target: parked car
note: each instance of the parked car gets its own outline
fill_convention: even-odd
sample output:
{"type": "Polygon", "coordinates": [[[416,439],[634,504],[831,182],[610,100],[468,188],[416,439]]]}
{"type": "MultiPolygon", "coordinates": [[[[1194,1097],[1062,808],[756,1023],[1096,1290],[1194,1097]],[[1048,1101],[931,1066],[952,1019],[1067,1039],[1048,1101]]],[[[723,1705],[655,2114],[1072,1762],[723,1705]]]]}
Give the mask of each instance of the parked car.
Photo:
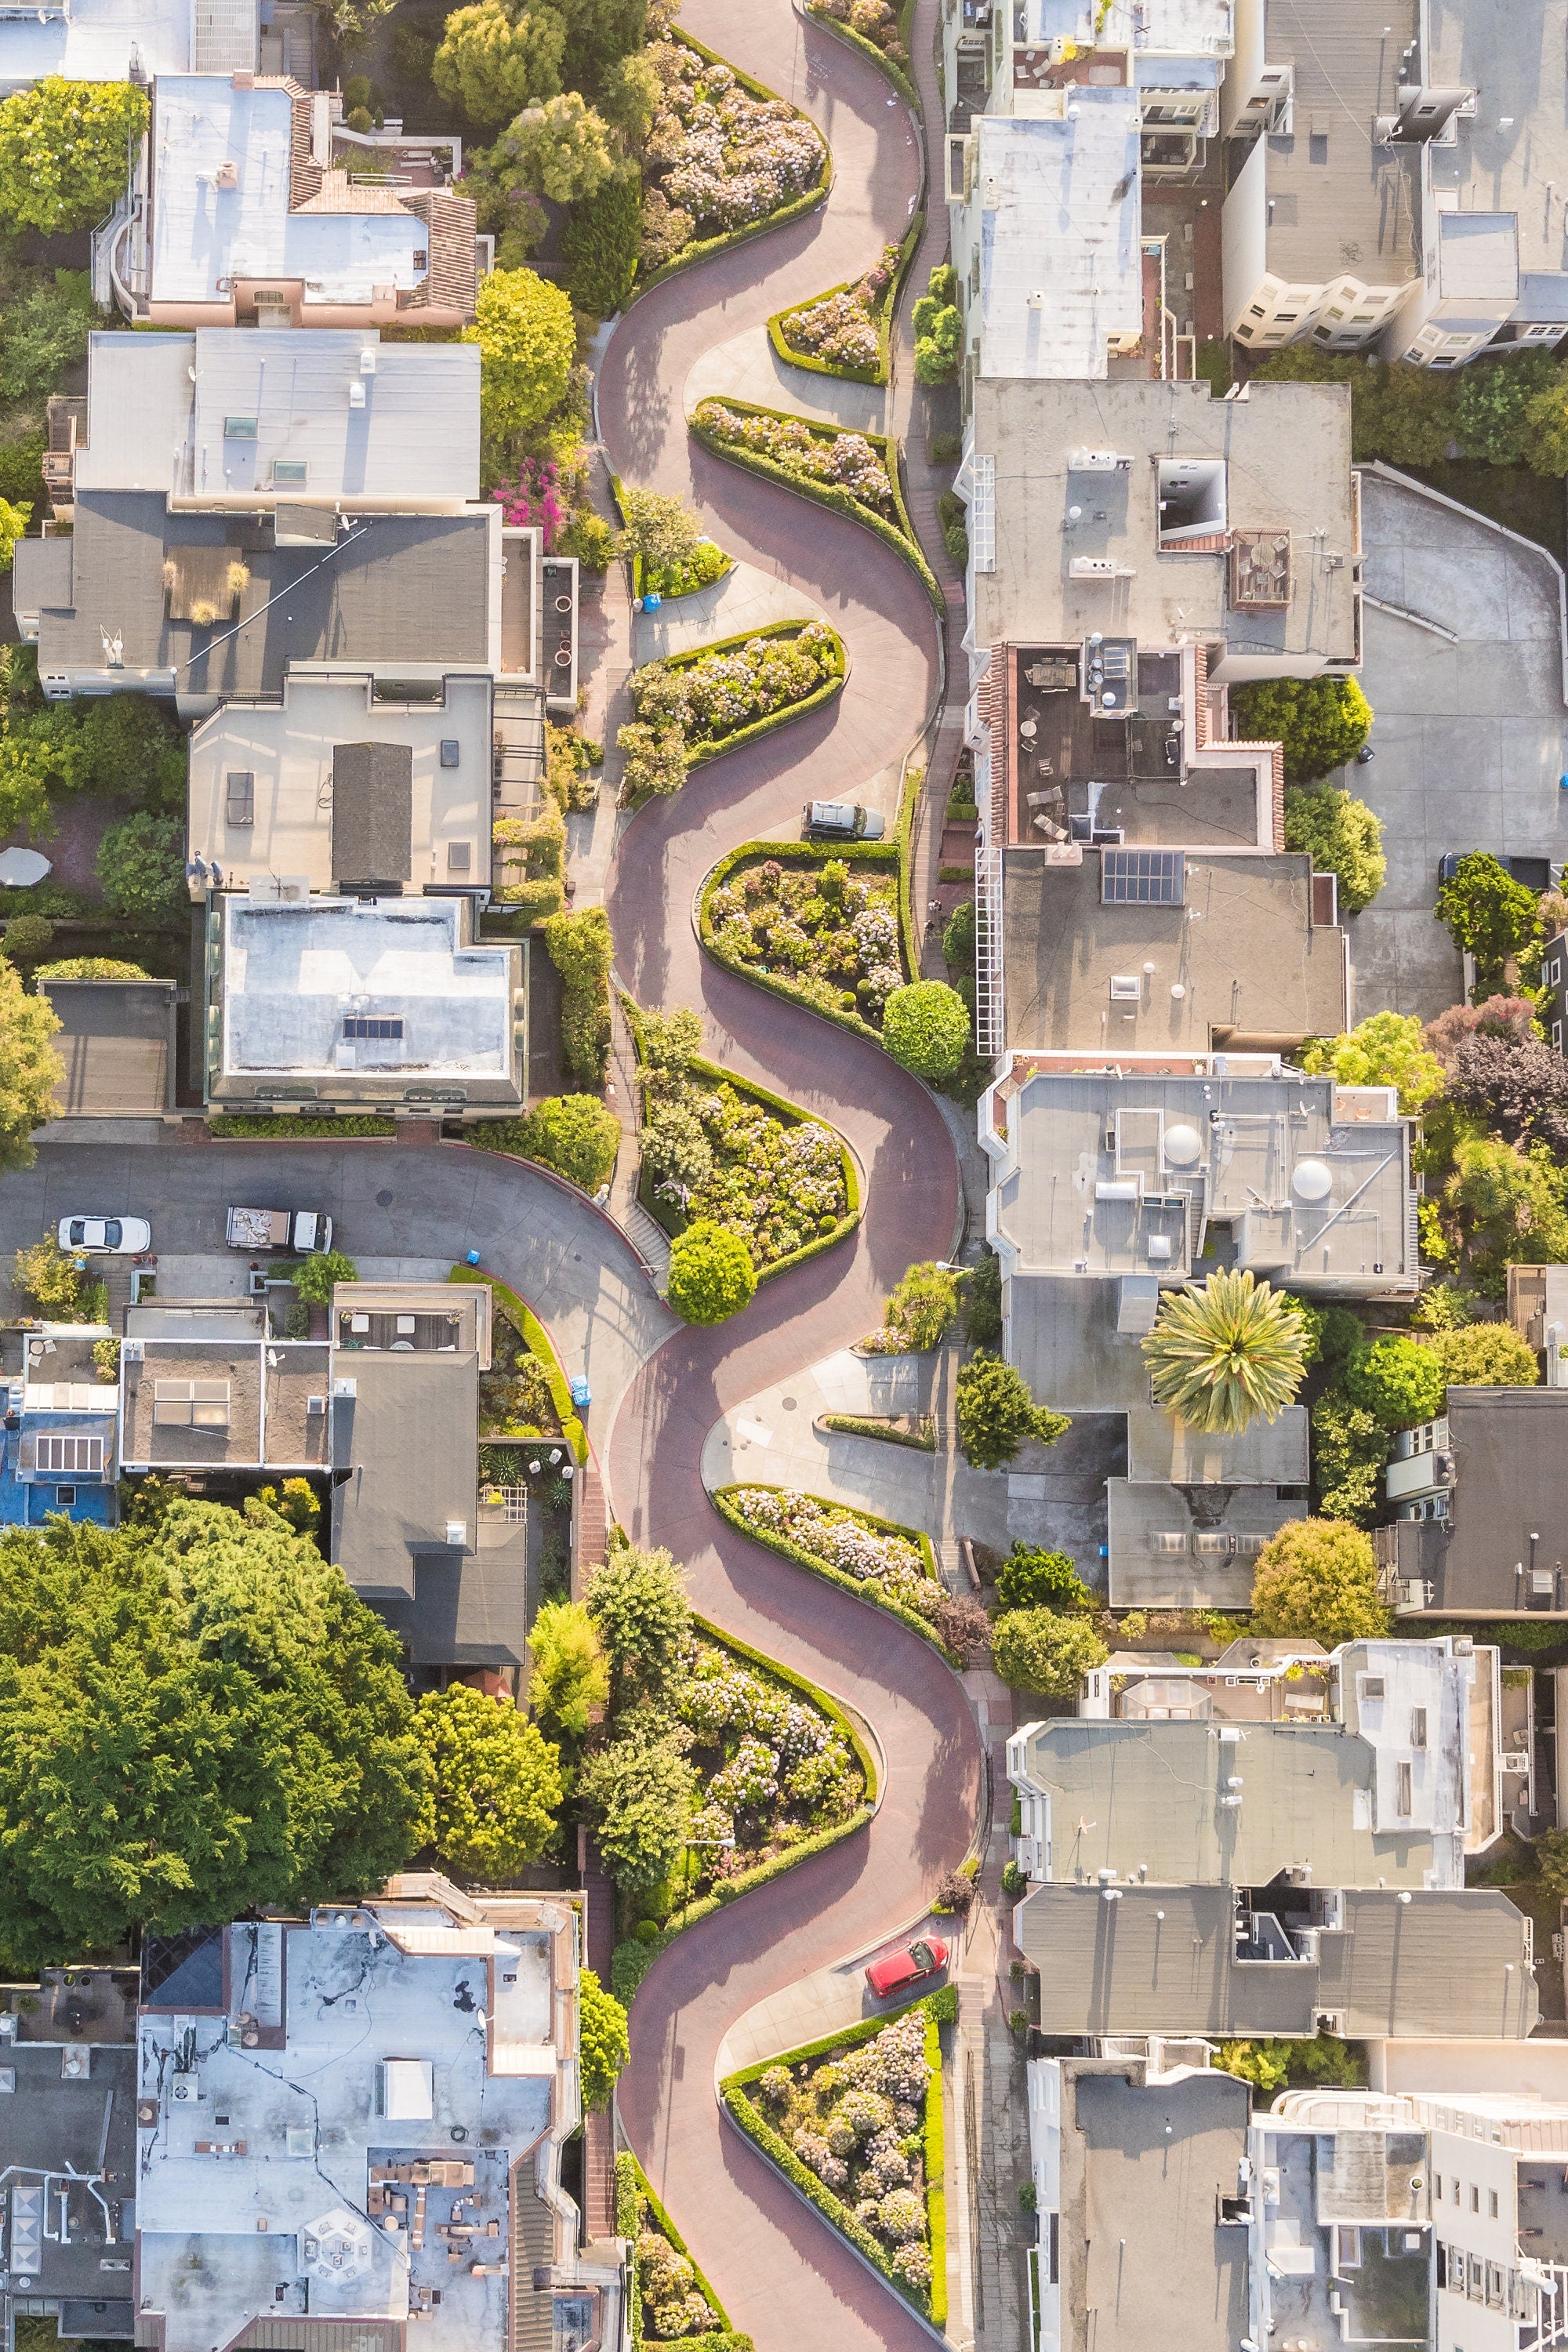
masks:
{"type": "Polygon", "coordinates": [[[917,1940],[910,1946],[873,1962],[865,1971],[867,1981],[873,1992],[884,1997],[942,1970],[947,1964],[949,1955],[947,1944],[934,1937],[917,1940]]]}
{"type": "Polygon", "coordinates": [[[226,1219],[226,1237],[229,1246],[244,1250],[289,1249],[303,1255],[325,1252],[331,1248],[332,1219],[321,1213],[300,1211],[290,1212],[229,1207],[226,1219]]]}
{"type": "Polygon", "coordinates": [[[151,1227],[146,1220],[132,1217],[120,1218],[87,1216],[61,1218],[58,1231],[58,1245],[62,1251],[135,1255],[148,1252],[151,1247],[151,1227]]]}
{"type": "MultiPolygon", "coordinates": [[[[1500,856],[1499,861],[1515,881],[1538,893],[1543,893],[1552,887],[1552,867],[1550,859],[1526,856],[1500,856]]],[[[1475,853],[1448,853],[1440,861],[1438,870],[1439,884],[1453,880],[1462,856],[1475,853]]]]}
{"type": "Polygon", "coordinates": [[[884,837],[886,818],[879,813],[854,803],[815,802],[806,804],[804,811],[804,831],[805,837],[847,840],[877,840],[884,837]]]}

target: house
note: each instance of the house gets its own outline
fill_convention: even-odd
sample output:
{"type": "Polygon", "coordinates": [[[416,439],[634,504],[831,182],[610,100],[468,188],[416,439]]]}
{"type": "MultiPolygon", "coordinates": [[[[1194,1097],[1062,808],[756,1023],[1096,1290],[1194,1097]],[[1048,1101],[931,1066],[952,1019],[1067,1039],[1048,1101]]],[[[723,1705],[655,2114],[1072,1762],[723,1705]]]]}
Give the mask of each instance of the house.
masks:
{"type": "Polygon", "coordinates": [[[1404,75],[1417,32],[1417,0],[1400,0],[1380,18],[1352,0],[1237,0],[1236,53],[1221,99],[1228,176],[1222,216],[1224,312],[1226,331],[1257,354],[1305,336],[1330,351],[1369,347],[1388,330],[1423,274],[1423,178],[1429,155],[1404,75]],[[1398,116],[1413,135],[1391,137],[1398,116]]]}
{"type": "Polygon", "coordinates": [[[1563,1051],[1568,1034],[1568,931],[1560,931],[1544,944],[1542,953],[1541,982],[1547,992],[1547,1002],[1542,1008],[1542,1019],[1555,1050],[1563,1051]]]}
{"type": "Polygon", "coordinates": [[[452,185],[461,157],[447,142],[401,141],[394,152],[339,131],[332,100],[284,76],[237,70],[161,74],[153,87],[151,124],[129,196],[100,239],[103,268],[119,306],[138,323],[188,328],[241,323],[333,328],[399,323],[436,329],[461,327],[473,318],[479,270],[474,203],[452,185]]]}
{"type": "MultiPolygon", "coordinates": [[[[1124,1414],[1128,1432],[1127,1474],[1107,1481],[1107,1586],[1111,1607],[1247,1607],[1257,1556],[1270,1535],[1304,1512],[1309,1475],[1307,1413],[1297,1404],[1234,1435],[1191,1432],[1152,1402],[1141,1344],[1158,1315],[1162,1291],[1231,1264],[1314,1297],[1411,1295],[1419,1278],[1410,1129],[1389,1088],[1346,1088],[1292,1070],[1276,1055],[1131,1051],[1112,1030],[1096,1053],[1005,1054],[979,1108],[980,1139],[991,1164],[985,1230],[1001,1265],[1004,1353],[1039,1399],[1067,1412],[1124,1414]]],[[[1111,981],[1110,1015],[1139,1042],[1163,1021],[1158,983],[1131,958],[1125,1005],[1111,981]]],[[[1199,936],[1243,969],[1235,920],[1205,923],[1199,936]]],[[[1134,924],[1158,911],[1131,904],[1116,911],[1134,924]]],[[[1080,964],[1093,952],[1082,935],[1070,944],[1080,964]]]]}
{"type": "Polygon", "coordinates": [[[0,2114],[4,2115],[5,2267],[0,2273],[0,2333],[11,2343],[18,2318],[52,2319],[61,2341],[86,2338],[131,2344],[135,2331],[134,2227],[138,2193],[135,2126],[137,1971],[133,1969],[95,1966],[45,1969],[37,1983],[0,1985],[0,2114]]]}
{"type": "Polygon", "coordinates": [[[577,2252],[577,2209],[561,2184],[561,2153],[581,2121],[578,2049],[579,1912],[569,1897],[506,1893],[468,1896],[434,1874],[397,1877],[367,1901],[197,1932],[205,1981],[145,1987],[138,2024],[135,2121],[138,2340],[163,2352],[197,2352],[309,2326],[392,2348],[414,2327],[434,2352],[480,2345],[617,2342],[621,2320],[620,2244],[577,2252]]]}
{"type": "Polygon", "coordinates": [[[1563,1343],[1568,1331],[1568,1267],[1552,1265],[1537,1266],[1511,1264],[1507,1269],[1507,1313],[1510,1323],[1539,1355],[1547,1388],[1568,1387],[1568,1349],[1563,1343]]]}
{"type": "Polygon", "coordinates": [[[108,1325],[46,1324],[28,1329],[23,1340],[23,1372],[5,1382],[6,1428],[4,1433],[4,1466],[0,1470],[0,1527],[39,1527],[58,1513],[78,1523],[109,1527],[118,1523],[119,1391],[112,1376],[101,1377],[94,1350],[112,1337],[108,1325]]]}
{"type": "Polygon", "coordinates": [[[412,866],[412,792],[406,770],[394,774],[392,761],[374,758],[355,764],[356,791],[333,805],[335,853],[362,887],[360,896],[309,896],[304,884],[253,877],[248,893],[213,897],[207,913],[205,1096],[212,1109],[264,1111],[295,1107],[473,1119],[518,1115],[527,1101],[526,1001],[519,945],[479,941],[473,900],[468,895],[420,895],[412,866]]]}
{"type": "Polygon", "coordinates": [[[1237,2210],[1245,2205],[1250,2093],[1245,2082],[1210,2068],[1205,2046],[1154,2042],[1143,2052],[1031,2059],[1026,2068],[1026,2105],[1037,2241],[1028,2258],[1028,2340],[1046,2352],[1144,2352],[1152,2342],[1178,2341],[1186,2352],[1229,2352],[1248,2335],[1248,2236],[1237,2210]]]}
{"type": "Polygon", "coordinates": [[[1033,1884],[1015,1913],[1018,1947],[1041,1970],[1039,2027],[1048,2034],[1134,2033],[1310,2037],[1324,2021],[1347,2038],[1530,2033],[1538,2017],[1530,1919],[1499,1891],[1464,1886],[1464,1861],[1475,1840],[1474,1746],[1497,1722],[1474,1702],[1478,1659],[1468,1641],[1348,1643],[1318,1665],[1294,1707],[1268,1687],[1298,1661],[1277,1659],[1234,1680],[1250,1686],[1244,1706],[1229,1709],[1230,1675],[1207,1678],[1206,1708],[1181,1705],[1180,1678],[1161,1660],[1145,1703],[1124,1714],[1027,1725],[1008,1741],[1008,1773],[1019,1798],[1018,1858],[1033,1884]]]}
{"type": "Polygon", "coordinates": [[[1373,1532],[1383,1596],[1397,1614],[1467,1618],[1568,1617],[1568,1549],[1562,1534],[1563,1466],[1568,1433],[1568,1391],[1559,1388],[1450,1386],[1443,1416],[1399,1434],[1385,1475],[1386,1498],[1397,1516],[1373,1532]]]}
{"type": "Polygon", "coordinates": [[[174,1111],[177,1076],[176,1006],[180,992],[174,980],[143,979],[84,980],[42,977],[37,984],[61,1024],[52,1042],[65,1072],[53,1095],[58,1118],[163,1117],[174,1111]]]}
{"type": "Polygon", "coordinates": [[[493,1667],[514,1676],[522,1665],[529,1622],[527,1506],[522,1489],[481,1487],[478,1469],[479,1380],[490,1362],[490,1296],[487,1286],[342,1284],[336,1286],[331,1312],[336,1477],[331,1498],[331,1554],[353,1587],[403,1638],[415,1668],[493,1667]]]}
{"type": "Polygon", "coordinates": [[[8,94],[52,76],[73,81],[131,81],[145,87],[163,74],[208,73],[282,69],[285,56],[303,66],[309,79],[312,55],[311,11],[298,0],[196,0],[195,5],[174,5],[174,0],[40,0],[38,6],[15,7],[0,21],[0,94],[8,94]]]}
{"type": "MultiPolygon", "coordinates": [[[[325,1475],[331,1469],[329,1349],[320,1343],[238,1335],[220,1310],[217,1329],[200,1309],[184,1314],[192,1328],[160,1336],[128,1336],[121,1347],[120,1381],[122,1466],[127,1472],[205,1473],[208,1486],[226,1492],[231,1480],[247,1487],[258,1472],[279,1476],[325,1475]]],[[[247,1320],[257,1310],[238,1307],[236,1314],[247,1320]]],[[[162,1301],[151,1311],[162,1321],[162,1301]]]]}

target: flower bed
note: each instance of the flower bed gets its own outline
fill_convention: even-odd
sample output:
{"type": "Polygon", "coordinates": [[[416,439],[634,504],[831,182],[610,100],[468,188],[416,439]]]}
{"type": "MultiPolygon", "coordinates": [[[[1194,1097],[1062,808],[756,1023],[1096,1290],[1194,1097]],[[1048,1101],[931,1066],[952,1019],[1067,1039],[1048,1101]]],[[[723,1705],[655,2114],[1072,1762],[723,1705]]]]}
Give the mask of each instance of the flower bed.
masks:
{"type": "Polygon", "coordinates": [[[805,859],[770,855],[764,844],[717,869],[701,899],[700,936],[721,962],[765,976],[816,1009],[851,1017],[863,1033],[877,1038],[885,1001],[908,977],[901,954],[897,887],[897,850],[878,848],[851,861],[804,845],[805,859]]]}
{"type": "Polygon", "coordinates": [[[912,107],[919,108],[920,100],[908,73],[913,0],[900,0],[897,7],[888,0],[806,0],[807,12],[878,64],[912,107]]]}
{"type": "Polygon", "coordinates": [[[884,435],[850,433],[739,400],[710,398],[700,402],[688,423],[694,436],[714,453],[859,521],[877,532],[918,572],[938,611],[944,610],[942,595],[910,525],[899,481],[896,445],[884,435]]]}
{"type": "Polygon", "coordinates": [[[770,336],[782,357],[791,363],[815,365],[859,382],[877,384],[887,380],[880,350],[879,320],[894,285],[900,259],[899,247],[886,246],[879,260],[858,282],[846,282],[805,305],[769,318],[770,336]]]}
{"type": "Polygon", "coordinates": [[[937,1449],[934,1423],[930,1415],[910,1416],[899,1420],[828,1412],[821,1417],[818,1425],[830,1433],[847,1434],[932,1453],[937,1449]]]}
{"type": "Polygon", "coordinates": [[[642,266],[654,273],[693,256],[693,247],[760,226],[816,188],[828,172],[826,145],[808,118],[683,35],[673,35],[650,43],[644,53],[658,78],[659,96],[645,152],[642,266]]]}
{"type": "Polygon", "coordinates": [[[661,730],[678,728],[685,743],[688,764],[694,764],[824,702],[841,689],[846,671],[845,646],[836,632],[825,622],[784,622],[647,664],[632,674],[630,690],[637,720],[661,730]]]}
{"type": "Polygon", "coordinates": [[[717,1488],[710,1496],[721,1515],[741,1531],[893,1614],[925,1637],[944,1647],[937,1620],[949,1596],[941,1581],[931,1538],[921,1531],[801,1492],[747,1483],[717,1488]]]}
{"type": "Polygon", "coordinates": [[[641,1197],[647,1209],[673,1238],[696,1218],[710,1218],[744,1241],[761,1278],[843,1239],[858,1224],[861,1205],[854,1164],[836,1130],[704,1060],[693,1060],[680,1075],[661,1079],[657,1096],[646,1089],[641,1197]]]}
{"type": "Polygon", "coordinates": [[[924,2001],[888,2021],[852,2030],[825,2045],[812,2045],[727,2078],[722,2087],[725,2107],[733,2119],[867,2261],[940,2328],[945,2319],[945,2219],[940,2033],[933,2010],[924,2001]]]}
{"type": "Polygon", "coordinates": [[[491,1289],[495,1323],[503,1317],[521,1337],[531,1357],[542,1366],[558,1431],[581,1466],[589,1460],[586,1433],[571,1396],[570,1385],[547,1330],[516,1293],[482,1270],[464,1265],[452,1267],[447,1278],[452,1284],[484,1284],[491,1289]]]}
{"type": "Polygon", "coordinates": [[[639,555],[634,562],[634,595],[653,594],[667,602],[712,584],[733,568],[733,560],[711,540],[700,541],[689,560],[648,571],[639,555]]]}
{"type": "Polygon", "coordinates": [[[753,2352],[750,2336],[733,2332],[722,2305],[630,2151],[616,2156],[616,2231],[634,2249],[628,2277],[630,2333],[634,2347],[647,2341],[678,2346],[684,2352],[753,2352]]]}

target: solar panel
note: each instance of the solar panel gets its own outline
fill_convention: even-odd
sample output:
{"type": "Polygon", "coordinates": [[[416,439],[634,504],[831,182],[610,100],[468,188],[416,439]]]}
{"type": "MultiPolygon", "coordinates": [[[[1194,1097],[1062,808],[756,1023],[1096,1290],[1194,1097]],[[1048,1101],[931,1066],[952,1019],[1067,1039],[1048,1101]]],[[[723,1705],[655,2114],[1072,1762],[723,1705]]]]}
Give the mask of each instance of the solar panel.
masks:
{"type": "Polygon", "coordinates": [[[1102,851],[1102,904],[1180,905],[1184,902],[1184,857],[1181,851],[1107,848],[1102,851]]]}

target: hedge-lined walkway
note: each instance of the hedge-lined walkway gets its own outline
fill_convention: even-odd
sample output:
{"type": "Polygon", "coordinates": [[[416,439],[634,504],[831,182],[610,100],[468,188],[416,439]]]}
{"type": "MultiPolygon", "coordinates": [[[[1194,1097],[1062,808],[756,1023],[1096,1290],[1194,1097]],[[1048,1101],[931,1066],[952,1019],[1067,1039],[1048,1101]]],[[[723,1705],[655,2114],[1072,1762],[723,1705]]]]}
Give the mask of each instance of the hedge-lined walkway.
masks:
{"type": "MultiPolygon", "coordinates": [[[[705,353],[861,270],[902,233],[921,189],[910,114],[877,69],[780,0],[758,0],[740,16],[721,0],[687,0],[681,22],[813,115],[834,146],[835,187],[823,209],[656,288],[618,326],[599,370],[599,427],[621,478],[686,498],[727,551],[799,591],[845,637],[852,671],[837,701],[694,772],[677,799],[645,808],[623,832],[605,888],[620,981],[642,1005],[700,1010],[709,1055],[840,1129],[867,1171],[867,1215],[854,1237],[766,1286],[734,1324],[677,1333],[638,1373],[617,1415],[606,1460],[614,1510],[628,1532],[686,1560],[696,1606],[711,1621],[847,1702],[873,1726],[887,1762],[882,1804],[869,1827],[689,1927],[656,1962],[636,1997],[632,2061],[617,2094],[622,2123],[659,2197],[700,2235],[702,2260],[732,2318],[766,2352],[831,2343],[837,2352],[930,2346],[924,2326],[720,2116],[714,2065],[730,2026],[762,2001],[913,1921],[969,1844],[982,1784],[979,1741],[961,1685],[931,1643],[722,1525],[707,1499],[700,1466],[704,1439],[723,1412],[777,1383],[792,1397],[788,1376],[848,1345],[874,1325],[888,1290],[911,1260],[951,1255],[959,1201],[954,1152],[938,1106],[875,1045],[773,997],[704,957],[691,927],[691,904],[707,869],[740,840],[797,832],[803,799],[856,796],[900,760],[934,703],[940,673],[938,618],[916,572],[862,527],[710,456],[687,436],[684,390],[705,353]]],[[[917,39],[930,40],[936,0],[921,0],[917,39]]]]}

